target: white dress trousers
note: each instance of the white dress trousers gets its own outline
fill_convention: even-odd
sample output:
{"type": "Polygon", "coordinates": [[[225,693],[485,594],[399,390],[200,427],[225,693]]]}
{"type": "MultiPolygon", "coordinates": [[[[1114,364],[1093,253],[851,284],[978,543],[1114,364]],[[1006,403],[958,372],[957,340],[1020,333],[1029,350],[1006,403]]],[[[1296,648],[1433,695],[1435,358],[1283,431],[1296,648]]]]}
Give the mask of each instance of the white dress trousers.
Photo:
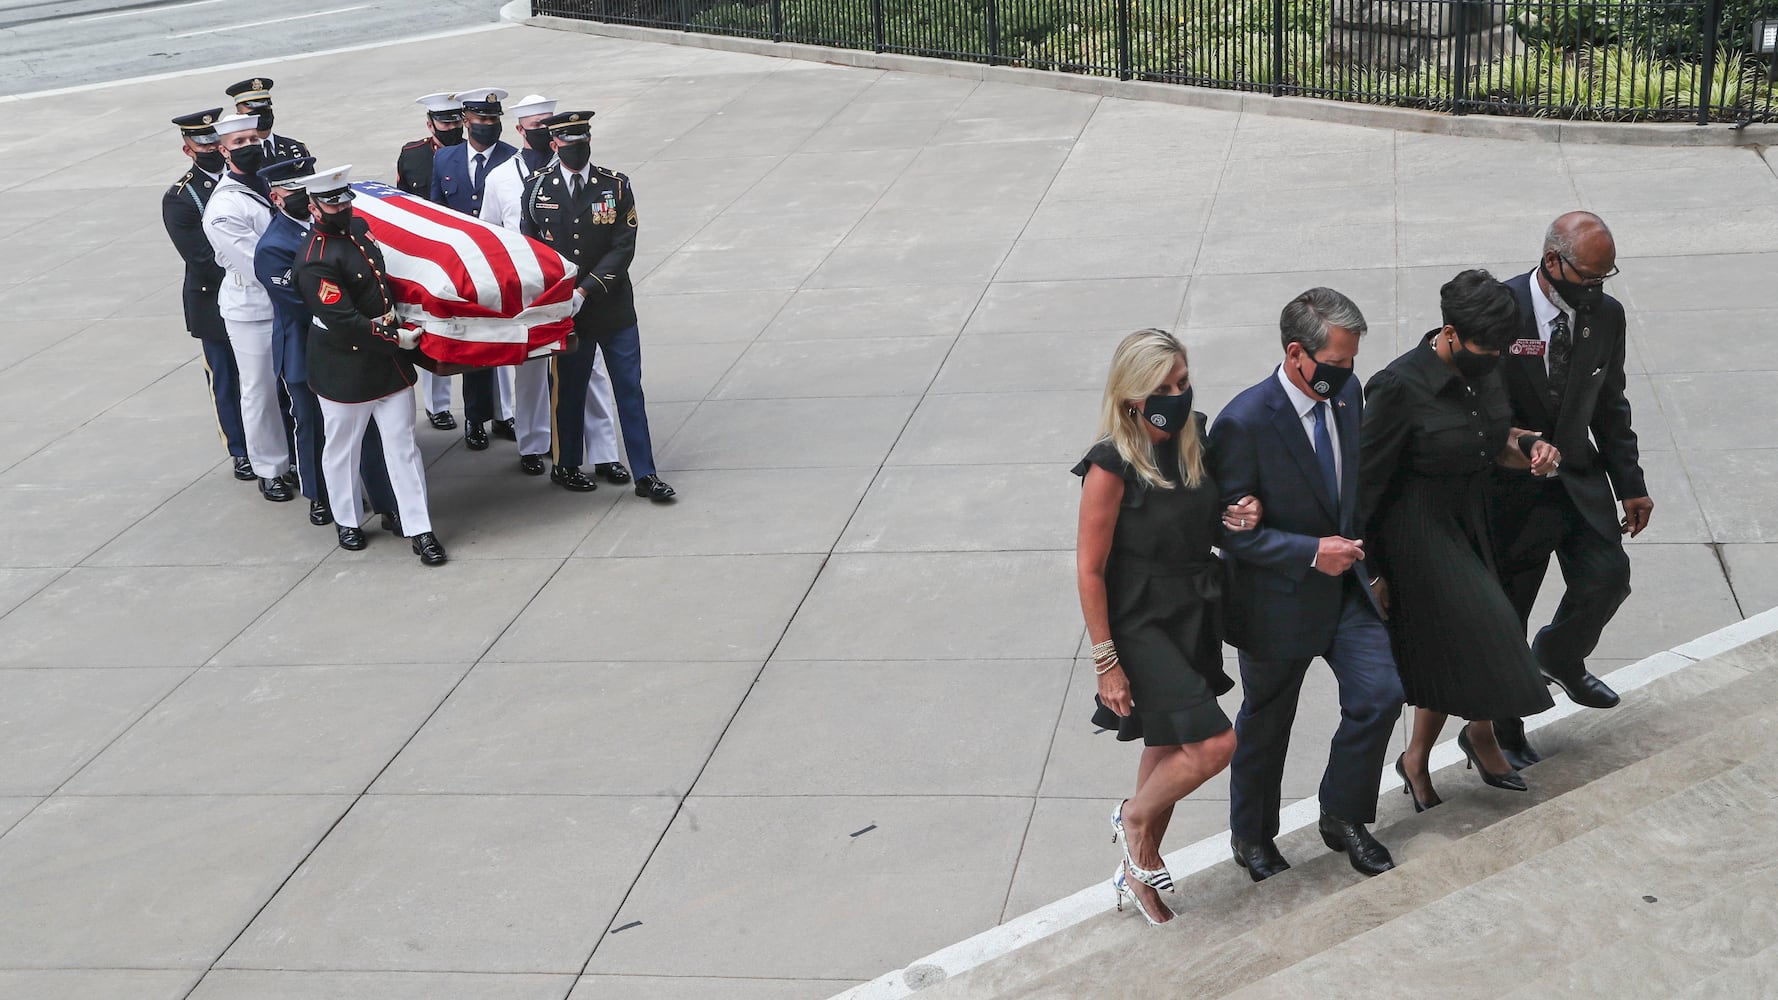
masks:
{"type": "Polygon", "coordinates": [[[322,465],[334,518],[340,526],[361,527],[363,492],[358,473],[367,424],[374,416],[383,446],[386,464],[404,535],[411,537],[431,531],[423,462],[415,438],[416,416],[414,391],[410,388],[369,402],[343,403],[319,397],[325,428],[322,465]]]}

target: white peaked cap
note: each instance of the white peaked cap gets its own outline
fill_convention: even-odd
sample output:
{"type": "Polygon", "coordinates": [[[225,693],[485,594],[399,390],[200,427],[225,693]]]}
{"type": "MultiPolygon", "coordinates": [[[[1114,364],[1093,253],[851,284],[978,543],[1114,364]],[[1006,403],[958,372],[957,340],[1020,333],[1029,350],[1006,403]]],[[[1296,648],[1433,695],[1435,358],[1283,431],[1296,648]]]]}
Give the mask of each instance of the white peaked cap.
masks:
{"type": "Polygon", "coordinates": [[[554,114],[558,103],[556,100],[546,98],[536,93],[525,97],[517,103],[507,106],[507,113],[515,118],[521,118],[554,114]]]}
{"type": "Polygon", "coordinates": [[[459,102],[474,103],[501,102],[509,96],[506,90],[495,87],[479,87],[462,90],[452,95],[459,102]]]}
{"type": "Polygon", "coordinates": [[[415,103],[421,105],[429,112],[442,112],[462,109],[461,103],[452,93],[435,93],[422,96],[416,99],[415,103]]]}
{"type": "Polygon", "coordinates": [[[338,190],[349,186],[351,165],[347,164],[339,167],[316,171],[311,175],[303,179],[306,187],[311,193],[324,193],[338,190]]]}
{"type": "Polygon", "coordinates": [[[235,114],[222,117],[214,125],[216,133],[220,136],[248,130],[257,130],[259,119],[258,114],[247,115],[235,114]]]}

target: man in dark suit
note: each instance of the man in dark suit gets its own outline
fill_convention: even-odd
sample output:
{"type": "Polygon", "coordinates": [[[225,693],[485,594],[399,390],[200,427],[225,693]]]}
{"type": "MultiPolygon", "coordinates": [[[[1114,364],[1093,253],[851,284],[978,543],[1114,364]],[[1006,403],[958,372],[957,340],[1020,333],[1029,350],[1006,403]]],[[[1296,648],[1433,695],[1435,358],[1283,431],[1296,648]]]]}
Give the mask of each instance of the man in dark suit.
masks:
{"type": "Polygon", "coordinates": [[[184,261],[183,306],[189,334],[200,340],[208,383],[218,421],[218,430],[232,459],[235,479],[252,482],[256,477],[247,455],[239,394],[239,376],[217,300],[225,274],[202,228],[203,209],[228,168],[213,124],[223,115],[220,107],[173,118],[181,133],[182,150],[194,163],[162,197],[163,224],[184,261]]]}
{"type": "MultiPolygon", "coordinates": [[[[1626,325],[1623,306],[1602,289],[1616,270],[1616,243],[1603,221],[1589,212],[1571,212],[1560,217],[1547,229],[1539,268],[1507,281],[1520,302],[1521,332],[1505,356],[1501,371],[1513,406],[1514,425],[1539,432],[1562,452],[1562,466],[1548,478],[1497,467],[1491,479],[1490,509],[1496,562],[1505,588],[1526,627],[1553,553],[1560,565],[1566,589],[1552,621],[1538,632],[1531,646],[1545,677],[1584,707],[1611,708],[1620,697],[1585,668],[1603,630],[1630,592],[1630,567],[1621,536],[1640,534],[1652,513],[1625,390],[1626,325]]],[[[1503,750],[1514,767],[1527,767],[1541,758],[1525,739],[1522,720],[1505,720],[1495,725],[1503,750]]]]}
{"type": "MultiPolygon", "coordinates": [[[[517,153],[516,147],[501,140],[503,106],[507,91],[497,88],[477,88],[452,95],[462,106],[467,135],[464,144],[443,146],[435,152],[429,200],[479,219],[487,174],[517,153]]],[[[490,446],[486,424],[495,418],[497,385],[492,367],[464,372],[462,379],[465,415],[465,447],[480,451],[490,446]]]]}
{"type": "MultiPolygon", "coordinates": [[[[396,170],[396,185],[401,191],[422,198],[430,198],[435,154],[440,148],[462,144],[464,140],[464,120],[461,102],[451,93],[433,93],[415,99],[425,109],[428,136],[405,144],[398,155],[396,170]]],[[[430,426],[439,430],[454,430],[458,426],[450,411],[450,379],[419,369],[419,392],[430,426]]]]}
{"type": "Polygon", "coordinates": [[[310,149],[301,141],[273,133],[274,114],[270,92],[274,81],[266,76],[237,82],[224,92],[236,102],[236,113],[258,116],[257,136],[263,149],[263,161],[269,163],[310,156],[310,149]]]}
{"type": "Polygon", "coordinates": [[[1379,605],[1365,568],[1362,540],[1357,539],[1362,395],[1351,369],[1367,326],[1360,310],[1338,291],[1316,287],[1291,300],[1280,317],[1284,362],[1271,376],[1238,395],[1219,415],[1210,433],[1209,465],[1228,503],[1251,493],[1262,501],[1265,516],[1257,531],[1223,534],[1221,544],[1230,568],[1227,639],[1239,649],[1244,701],[1235,723],[1238,744],[1231,765],[1231,834],[1235,858],[1257,882],[1290,866],[1276,847],[1285,757],[1301,685],[1312,657],[1323,657],[1338,681],[1341,716],[1319,791],[1321,836],[1329,848],[1345,852],[1355,869],[1370,876],[1394,867],[1391,856],[1364,826],[1374,821],[1380,774],[1404,697],[1379,605]]]}

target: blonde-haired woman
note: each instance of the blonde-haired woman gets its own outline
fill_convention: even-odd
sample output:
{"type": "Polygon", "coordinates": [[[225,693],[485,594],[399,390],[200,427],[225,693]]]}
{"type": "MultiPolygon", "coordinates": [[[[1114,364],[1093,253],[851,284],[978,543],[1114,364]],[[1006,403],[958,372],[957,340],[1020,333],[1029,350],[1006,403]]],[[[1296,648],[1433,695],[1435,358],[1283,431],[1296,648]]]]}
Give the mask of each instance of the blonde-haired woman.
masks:
{"type": "Polygon", "coordinates": [[[1153,925],[1174,917],[1158,893],[1173,888],[1159,850],[1175,804],[1228,765],[1235,743],[1231,724],[1214,699],[1234,685],[1222,669],[1220,624],[1221,570],[1212,549],[1220,527],[1243,532],[1257,527],[1262,511],[1252,495],[1225,509],[1203,461],[1205,419],[1191,409],[1192,393],[1185,349],[1171,334],[1150,328],[1127,336],[1114,352],[1100,416],[1099,439],[1073,471],[1084,478],[1077,544],[1077,579],[1098,685],[1094,724],[1116,732],[1120,741],[1144,741],[1135,793],[1112,814],[1114,843],[1122,843],[1124,856],[1113,879],[1120,911],[1128,898],[1153,925]]]}

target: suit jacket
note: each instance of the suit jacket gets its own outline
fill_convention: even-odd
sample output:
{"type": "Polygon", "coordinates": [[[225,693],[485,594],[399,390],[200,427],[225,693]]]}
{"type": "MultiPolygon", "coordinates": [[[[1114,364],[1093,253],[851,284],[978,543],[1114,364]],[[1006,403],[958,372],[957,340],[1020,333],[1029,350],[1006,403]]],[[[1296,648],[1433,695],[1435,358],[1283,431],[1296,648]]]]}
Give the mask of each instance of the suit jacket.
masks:
{"type": "MultiPolygon", "coordinates": [[[[475,153],[467,141],[456,145],[440,147],[435,153],[428,200],[444,205],[467,215],[479,217],[483,186],[474,184],[472,158],[475,153]]],[[[483,153],[488,157],[483,173],[484,186],[486,176],[502,163],[516,154],[516,147],[502,141],[496,143],[483,153]]]]}
{"type": "Polygon", "coordinates": [[[399,190],[423,198],[430,198],[434,156],[439,148],[443,148],[434,138],[428,137],[405,144],[398,155],[396,170],[396,185],[399,190]]]}
{"type": "MultiPolygon", "coordinates": [[[[1340,620],[1346,582],[1311,568],[1322,536],[1358,537],[1361,466],[1359,448],[1363,402],[1358,379],[1352,379],[1333,401],[1341,459],[1341,495],[1337,507],[1328,492],[1314,451],[1297,412],[1274,373],[1237,396],[1222,410],[1211,430],[1208,463],[1227,504],[1251,493],[1264,505],[1262,525],[1254,531],[1223,533],[1221,545],[1230,572],[1225,624],[1229,642],[1255,656],[1268,659],[1319,656],[1327,651],[1340,620]]],[[[1349,570],[1379,613],[1363,563],[1349,570]]]]}
{"type": "Polygon", "coordinates": [[[269,295],[273,308],[272,352],[274,368],[286,383],[307,382],[307,339],[312,317],[295,282],[294,270],[297,259],[308,241],[309,228],[278,211],[261,237],[255,253],[254,263],[256,276],[269,295]]]}
{"type": "Polygon", "coordinates": [[[349,236],[333,235],[314,228],[308,236],[295,269],[296,283],[312,318],[307,353],[309,386],[317,395],[339,403],[370,402],[404,390],[416,382],[414,368],[392,332],[377,321],[394,309],[394,298],[387,283],[381,249],[370,236],[366,219],[353,218],[349,236]]]}
{"type": "Polygon", "coordinates": [[[163,194],[162,206],[163,223],[169,236],[185,263],[182,298],[187,328],[192,336],[200,339],[226,341],[227,335],[218,304],[218,295],[225,275],[203,230],[202,220],[204,209],[217,183],[209,174],[194,166],[163,194]]]}
{"type": "Polygon", "coordinates": [[[577,284],[587,299],[576,316],[576,332],[586,337],[619,331],[637,324],[629,268],[636,253],[637,217],[633,192],[625,174],[589,165],[589,181],[577,201],[559,168],[541,170],[525,182],[520,213],[520,232],[551,246],[577,266],[577,284]]]}
{"type": "MultiPolygon", "coordinates": [[[[1621,303],[1607,295],[1597,312],[1575,316],[1568,379],[1560,407],[1551,408],[1544,356],[1504,354],[1501,374],[1511,400],[1515,426],[1537,431],[1561,451],[1562,463],[1557,477],[1589,524],[1612,539],[1619,536],[1616,499],[1647,496],[1645,478],[1639,463],[1638,441],[1631,424],[1631,407],[1625,396],[1626,317],[1621,303]]],[[[1533,271],[1506,281],[1520,304],[1521,339],[1538,339],[1540,335],[1534,311],[1530,282],[1536,279],[1533,271]]],[[[1497,480],[1530,474],[1501,470],[1497,480]]]]}

